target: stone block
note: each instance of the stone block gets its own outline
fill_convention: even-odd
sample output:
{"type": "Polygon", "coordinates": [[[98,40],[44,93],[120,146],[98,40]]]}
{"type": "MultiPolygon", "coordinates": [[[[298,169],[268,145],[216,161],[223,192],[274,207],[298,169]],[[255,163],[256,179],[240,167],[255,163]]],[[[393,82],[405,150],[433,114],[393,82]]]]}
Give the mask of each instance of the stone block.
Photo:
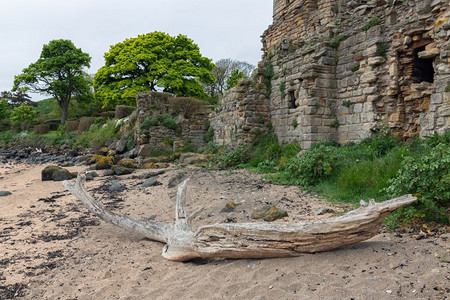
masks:
{"type": "Polygon", "coordinates": [[[419,58],[424,59],[433,58],[439,55],[440,52],[438,48],[435,48],[428,51],[422,51],[418,53],[419,58]]]}
{"type": "Polygon", "coordinates": [[[354,97],[358,97],[363,95],[363,90],[359,89],[358,90],[354,90],[352,93],[353,98],[354,97]]]}
{"type": "Polygon", "coordinates": [[[373,46],[366,48],[363,52],[363,56],[365,57],[369,57],[374,56],[377,51],[377,45],[373,45],[373,46]]]}
{"type": "Polygon", "coordinates": [[[404,115],[400,113],[393,113],[390,117],[390,122],[396,123],[399,122],[404,122],[404,115]]]}
{"type": "Polygon", "coordinates": [[[359,76],[355,75],[351,76],[347,79],[347,85],[350,86],[355,86],[359,85],[360,81],[360,80],[359,76]]]}
{"type": "Polygon", "coordinates": [[[364,88],[363,90],[363,94],[366,95],[370,95],[376,93],[378,89],[376,86],[372,86],[370,87],[364,88]]]}
{"type": "Polygon", "coordinates": [[[441,107],[438,110],[438,116],[441,117],[446,117],[450,116],[450,105],[445,105],[441,107]]]}
{"type": "Polygon", "coordinates": [[[450,98],[450,93],[444,93],[444,97],[442,94],[435,94],[431,95],[430,102],[432,104],[442,104],[443,102],[443,98],[450,98]]]}
{"type": "Polygon", "coordinates": [[[373,103],[371,102],[366,102],[365,104],[364,102],[363,111],[364,112],[373,112],[374,106],[373,108],[373,103]]]}
{"type": "Polygon", "coordinates": [[[377,81],[377,76],[376,72],[372,71],[364,73],[361,77],[361,83],[373,83],[377,81]]]}
{"type": "Polygon", "coordinates": [[[369,57],[368,60],[368,65],[371,66],[375,66],[380,65],[386,62],[386,59],[380,56],[375,56],[377,57],[369,57]]]}
{"type": "Polygon", "coordinates": [[[353,105],[353,113],[361,113],[362,111],[363,106],[362,103],[357,103],[353,105]]]}
{"type": "Polygon", "coordinates": [[[373,122],[374,120],[374,116],[375,116],[374,114],[370,112],[371,113],[362,113],[361,116],[361,122],[365,123],[369,122],[373,122]]]}
{"type": "Polygon", "coordinates": [[[360,116],[359,114],[355,114],[351,116],[351,123],[354,124],[359,124],[360,122],[360,116]]]}

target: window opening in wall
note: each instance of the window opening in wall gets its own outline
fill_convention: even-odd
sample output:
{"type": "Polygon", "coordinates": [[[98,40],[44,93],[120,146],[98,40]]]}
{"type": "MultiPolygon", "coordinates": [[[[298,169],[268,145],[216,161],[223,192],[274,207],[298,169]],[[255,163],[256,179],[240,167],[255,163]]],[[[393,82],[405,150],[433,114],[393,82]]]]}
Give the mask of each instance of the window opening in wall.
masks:
{"type": "Polygon", "coordinates": [[[290,109],[297,108],[296,102],[297,98],[295,96],[295,91],[293,90],[289,91],[288,92],[287,98],[288,100],[288,108],[290,109]]]}
{"type": "Polygon", "coordinates": [[[435,73],[433,65],[433,58],[419,58],[418,53],[425,50],[425,46],[423,46],[415,49],[414,48],[413,67],[413,71],[412,73],[413,81],[417,83],[424,82],[422,81],[433,83],[434,81],[434,73],[435,73]]]}

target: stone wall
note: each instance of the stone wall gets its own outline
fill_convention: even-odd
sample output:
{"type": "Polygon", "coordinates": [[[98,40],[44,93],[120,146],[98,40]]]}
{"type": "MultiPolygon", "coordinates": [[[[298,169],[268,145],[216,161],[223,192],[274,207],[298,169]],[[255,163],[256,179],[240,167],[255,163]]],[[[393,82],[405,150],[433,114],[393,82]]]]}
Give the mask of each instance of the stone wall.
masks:
{"type": "Polygon", "coordinates": [[[351,0],[274,0],[274,16],[273,23],[262,36],[264,55],[257,71],[250,81],[231,91],[222,100],[221,106],[215,117],[216,142],[225,143],[235,140],[249,140],[252,136],[247,134],[253,129],[242,124],[256,126],[254,121],[255,107],[268,108],[268,116],[280,141],[297,142],[305,149],[319,140],[334,140],[343,143],[360,140],[369,136],[381,128],[390,128],[397,136],[406,139],[416,134],[423,136],[447,131],[450,127],[450,43],[450,6],[448,0],[351,0]],[[270,93],[253,88],[267,79],[268,65],[272,69],[270,93]],[[251,99],[251,105],[246,104],[247,99],[251,99]]]}
{"type": "Polygon", "coordinates": [[[174,151],[178,148],[182,147],[189,140],[194,150],[205,147],[205,142],[204,137],[209,128],[208,116],[211,112],[211,107],[201,103],[203,101],[187,98],[175,98],[171,95],[166,93],[148,92],[140,92],[137,97],[138,114],[134,131],[136,135],[137,147],[140,156],[148,156],[152,153],[164,151],[174,151]],[[176,121],[176,128],[169,128],[161,124],[154,126],[150,126],[149,129],[141,130],[142,123],[150,119],[155,119],[164,114],[172,116],[176,121]]]}
{"type": "Polygon", "coordinates": [[[211,115],[211,125],[214,130],[215,136],[215,142],[220,145],[229,144],[234,145],[242,143],[249,143],[257,136],[267,132],[270,128],[269,102],[265,95],[266,90],[263,84],[256,82],[255,77],[253,80],[247,79],[241,80],[236,87],[231,90],[227,91],[221,101],[220,106],[217,112],[211,115]]]}

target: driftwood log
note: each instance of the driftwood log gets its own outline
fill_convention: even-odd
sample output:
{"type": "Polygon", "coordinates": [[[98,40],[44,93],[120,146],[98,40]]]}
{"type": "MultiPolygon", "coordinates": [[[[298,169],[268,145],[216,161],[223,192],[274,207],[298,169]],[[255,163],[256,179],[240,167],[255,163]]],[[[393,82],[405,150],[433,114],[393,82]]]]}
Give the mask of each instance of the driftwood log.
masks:
{"type": "Polygon", "coordinates": [[[298,256],[304,253],[312,253],[332,250],[342,246],[353,244],[370,238],[376,235],[383,219],[398,208],[409,205],[417,200],[413,195],[406,195],[380,203],[371,200],[368,204],[362,200],[360,207],[341,216],[330,220],[304,223],[251,223],[219,224],[203,226],[199,228],[194,232],[191,227],[192,220],[202,212],[202,208],[189,215],[186,210],[186,192],[188,179],[179,185],[176,200],[175,224],[155,222],[152,217],[143,220],[115,214],[108,210],[98,201],[88,194],[84,186],[84,176],[80,174],[74,185],[68,181],[63,182],[64,186],[73,194],[93,213],[105,221],[130,231],[136,232],[152,240],[165,243],[162,256],[170,261],[187,261],[198,258],[261,258],[298,256]]]}

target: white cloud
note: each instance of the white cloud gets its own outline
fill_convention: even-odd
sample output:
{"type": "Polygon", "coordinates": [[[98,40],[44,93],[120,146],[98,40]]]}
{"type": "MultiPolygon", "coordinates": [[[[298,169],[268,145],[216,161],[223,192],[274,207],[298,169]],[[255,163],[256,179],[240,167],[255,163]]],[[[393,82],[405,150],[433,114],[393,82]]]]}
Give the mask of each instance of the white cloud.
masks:
{"type": "Polygon", "coordinates": [[[256,64],[261,56],[260,36],[271,22],[272,10],[272,1],[250,0],[232,0],[222,1],[200,0],[76,0],[72,1],[50,0],[14,0],[0,5],[0,39],[2,43],[0,59],[0,91],[11,89],[14,76],[20,74],[21,70],[38,59],[43,45],[54,39],[70,39],[78,47],[92,56],[91,73],[95,73],[97,69],[103,65],[103,54],[109,50],[109,46],[137,35],[155,31],[162,31],[172,35],[185,34],[200,46],[203,55],[216,60],[229,57],[256,64]]]}

